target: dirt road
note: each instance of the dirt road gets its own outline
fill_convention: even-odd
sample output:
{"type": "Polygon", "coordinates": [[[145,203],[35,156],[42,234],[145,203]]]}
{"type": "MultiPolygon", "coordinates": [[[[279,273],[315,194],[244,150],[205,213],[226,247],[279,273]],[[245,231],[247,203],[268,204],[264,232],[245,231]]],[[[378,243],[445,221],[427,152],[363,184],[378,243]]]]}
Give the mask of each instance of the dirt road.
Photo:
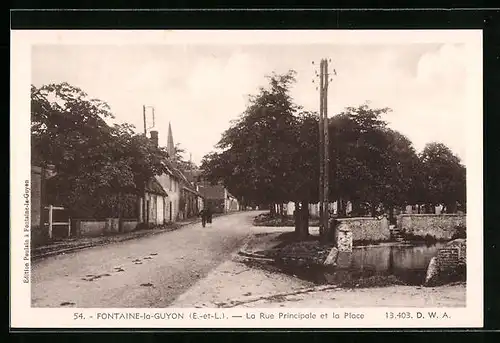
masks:
{"type": "Polygon", "coordinates": [[[91,248],[64,255],[51,257],[34,263],[32,267],[32,307],[78,307],[85,308],[94,307],[109,308],[132,307],[139,308],[152,307],[156,308],[167,307],[180,295],[220,264],[231,258],[232,254],[241,246],[249,234],[253,218],[260,212],[242,212],[213,219],[213,225],[203,228],[198,224],[188,225],[179,230],[124,242],[91,248]]]}

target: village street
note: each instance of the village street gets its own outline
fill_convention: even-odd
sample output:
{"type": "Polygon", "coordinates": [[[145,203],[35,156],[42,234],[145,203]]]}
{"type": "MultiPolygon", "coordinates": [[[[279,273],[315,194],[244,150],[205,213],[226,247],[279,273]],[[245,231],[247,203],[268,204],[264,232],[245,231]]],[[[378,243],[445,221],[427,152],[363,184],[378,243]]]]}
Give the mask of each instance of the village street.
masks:
{"type": "Polygon", "coordinates": [[[219,265],[232,257],[251,232],[252,220],[259,212],[251,211],[214,218],[212,226],[202,227],[200,223],[185,226],[178,230],[133,240],[82,250],[37,261],[32,265],[32,307],[52,307],[71,306],[84,308],[93,307],[111,308],[115,307],[167,307],[179,296],[219,265]]]}

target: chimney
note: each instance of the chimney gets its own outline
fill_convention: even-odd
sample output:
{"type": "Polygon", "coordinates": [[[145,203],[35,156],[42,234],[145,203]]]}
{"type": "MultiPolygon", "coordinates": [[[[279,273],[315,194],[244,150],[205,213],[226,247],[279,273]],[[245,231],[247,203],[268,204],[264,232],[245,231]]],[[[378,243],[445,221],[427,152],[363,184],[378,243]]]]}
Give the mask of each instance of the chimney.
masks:
{"type": "Polygon", "coordinates": [[[158,131],[154,130],[152,130],[151,132],[150,130],[151,139],[152,143],[157,147],[158,147],[158,131]]]}

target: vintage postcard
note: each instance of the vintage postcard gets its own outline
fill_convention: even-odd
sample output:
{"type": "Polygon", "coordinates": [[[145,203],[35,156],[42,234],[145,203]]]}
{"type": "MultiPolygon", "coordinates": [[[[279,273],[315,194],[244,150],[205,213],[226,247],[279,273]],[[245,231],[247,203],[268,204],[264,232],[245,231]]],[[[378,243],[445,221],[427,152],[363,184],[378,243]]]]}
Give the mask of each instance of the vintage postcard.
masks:
{"type": "Polygon", "coordinates": [[[482,84],[482,31],[467,30],[349,31],[204,31],[20,30],[11,32],[11,239],[10,243],[11,321],[12,328],[294,328],[424,328],[483,327],[482,84]]]}

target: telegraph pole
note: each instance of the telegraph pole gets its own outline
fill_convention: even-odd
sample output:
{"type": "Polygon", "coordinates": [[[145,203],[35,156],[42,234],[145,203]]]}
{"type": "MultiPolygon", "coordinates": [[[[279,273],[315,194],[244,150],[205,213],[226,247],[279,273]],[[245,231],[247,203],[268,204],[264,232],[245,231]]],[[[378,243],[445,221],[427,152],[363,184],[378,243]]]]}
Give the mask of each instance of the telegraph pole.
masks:
{"type": "Polygon", "coordinates": [[[320,63],[320,84],[319,88],[320,92],[320,99],[319,122],[319,205],[320,227],[320,236],[323,236],[324,228],[323,223],[324,225],[324,176],[325,172],[324,167],[324,137],[323,133],[324,129],[324,118],[323,114],[324,108],[324,60],[322,59],[320,63]]]}
{"type": "MultiPolygon", "coordinates": [[[[330,79],[328,69],[328,59],[322,59],[320,63],[320,71],[319,75],[320,81],[319,89],[320,97],[319,124],[319,204],[320,226],[320,237],[324,237],[325,234],[328,228],[329,214],[329,180],[329,163],[330,159],[329,154],[329,136],[328,113],[328,87],[330,79]]],[[[336,76],[336,72],[334,69],[334,73],[336,76]]]]}
{"type": "MultiPolygon", "coordinates": [[[[146,192],[147,185],[147,181],[145,181],[144,186],[144,190],[142,206],[143,222],[147,225],[147,190],[146,192]]],[[[146,107],[147,106],[143,105],[143,115],[144,131],[144,135],[147,140],[146,116],[146,107]]]]}
{"type": "Polygon", "coordinates": [[[328,62],[325,58],[324,63],[324,81],[323,102],[324,100],[323,109],[323,117],[324,121],[323,125],[324,133],[323,131],[324,137],[324,191],[323,195],[324,197],[324,216],[323,229],[325,233],[328,230],[329,212],[329,135],[328,114],[327,110],[328,106],[328,96],[327,98],[328,90],[329,79],[328,66],[328,62]]]}
{"type": "Polygon", "coordinates": [[[143,105],[143,117],[144,131],[144,135],[147,137],[146,119],[146,107],[147,106],[143,105]]]}

